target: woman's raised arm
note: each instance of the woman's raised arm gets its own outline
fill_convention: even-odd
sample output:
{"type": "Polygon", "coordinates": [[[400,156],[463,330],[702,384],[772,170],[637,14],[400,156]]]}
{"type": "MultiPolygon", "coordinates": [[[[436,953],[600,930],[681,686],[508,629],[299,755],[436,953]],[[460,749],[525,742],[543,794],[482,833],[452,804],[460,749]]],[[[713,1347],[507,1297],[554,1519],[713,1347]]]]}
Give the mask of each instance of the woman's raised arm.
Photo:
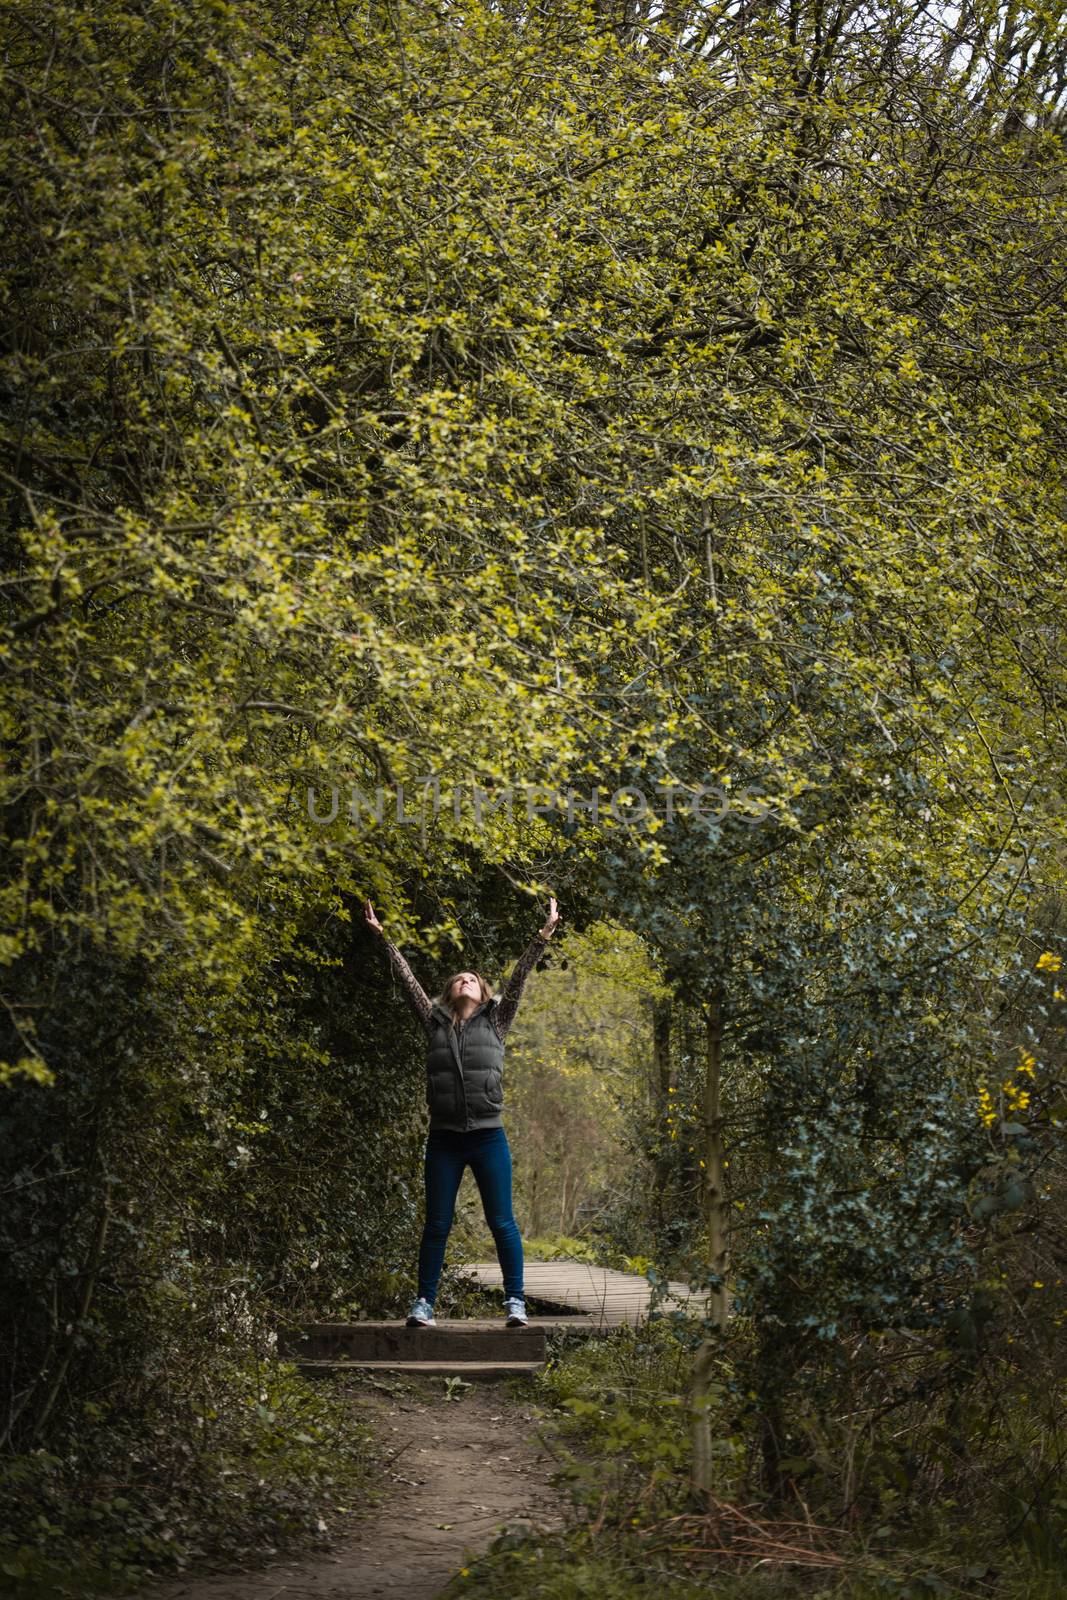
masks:
{"type": "Polygon", "coordinates": [[[512,971],[502,991],[499,1003],[493,1010],[494,1023],[499,1037],[504,1039],[515,1017],[527,977],[544,951],[559,919],[556,909],[556,899],[551,897],[549,915],[543,928],[535,935],[512,971]]]}
{"type": "Polygon", "coordinates": [[[368,899],[364,904],[364,921],[378,935],[385,947],[393,970],[399,979],[409,1002],[420,1023],[427,1034],[431,1033],[431,1003],[399,949],[385,937],[383,929],[373,910],[372,903],[368,899]]]}

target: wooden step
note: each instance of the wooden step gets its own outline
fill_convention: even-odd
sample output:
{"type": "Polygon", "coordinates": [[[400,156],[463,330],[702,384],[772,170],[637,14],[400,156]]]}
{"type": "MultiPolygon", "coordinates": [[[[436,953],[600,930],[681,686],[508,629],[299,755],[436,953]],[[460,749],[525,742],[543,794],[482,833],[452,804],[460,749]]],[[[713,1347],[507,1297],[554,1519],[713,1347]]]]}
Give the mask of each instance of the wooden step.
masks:
{"type": "Polygon", "coordinates": [[[530,1376],[544,1369],[544,1361],[418,1360],[310,1360],[297,1358],[295,1363],[301,1373],[308,1376],[329,1376],[348,1371],[390,1375],[400,1377],[459,1377],[469,1381],[489,1381],[515,1377],[530,1376]]]}
{"type": "Polygon", "coordinates": [[[308,1323],[278,1329],[278,1355],[300,1361],[330,1361],[407,1363],[424,1361],[457,1363],[494,1361],[543,1363],[546,1358],[546,1328],[536,1325],[508,1328],[501,1322],[449,1320],[430,1327],[409,1327],[399,1322],[308,1323]]]}

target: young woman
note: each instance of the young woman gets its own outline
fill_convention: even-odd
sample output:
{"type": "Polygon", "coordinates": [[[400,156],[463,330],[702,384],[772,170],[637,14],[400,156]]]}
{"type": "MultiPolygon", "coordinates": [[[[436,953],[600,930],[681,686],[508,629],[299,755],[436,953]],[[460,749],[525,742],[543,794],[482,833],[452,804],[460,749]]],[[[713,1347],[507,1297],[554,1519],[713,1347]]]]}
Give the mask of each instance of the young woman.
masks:
{"type": "Polygon", "coordinates": [[[366,924],[384,941],[392,966],[427,1037],[427,1100],[430,1122],[424,1161],[425,1217],[418,1262],[418,1296],[407,1319],[407,1326],[434,1326],[433,1307],[464,1167],[470,1165],[478,1187],[487,1224],[492,1232],[503,1277],[505,1322],[508,1327],[526,1326],[521,1236],[512,1211],[512,1158],[502,1121],[504,1040],[515,1016],[526,978],[544,951],[559,919],[555,898],[551,898],[548,918],[518,961],[502,991],[496,995],[478,972],[466,971],[453,975],[435,999],[428,999],[401,953],[386,937],[369,900],[363,905],[366,924]]]}

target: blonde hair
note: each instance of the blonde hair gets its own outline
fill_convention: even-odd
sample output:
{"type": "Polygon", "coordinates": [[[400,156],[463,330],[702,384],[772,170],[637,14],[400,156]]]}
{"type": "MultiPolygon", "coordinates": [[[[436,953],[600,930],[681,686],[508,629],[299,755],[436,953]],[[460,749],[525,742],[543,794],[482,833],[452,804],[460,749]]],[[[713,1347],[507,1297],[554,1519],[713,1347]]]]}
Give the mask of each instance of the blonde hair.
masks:
{"type": "MultiPolygon", "coordinates": [[[[451,997],[453,987],[458,979],[471,969],[465,969],[452,975],[444,985],[440,994],[435,997],[437,1002],[451,1012],[454,1023],[456,1014],[452,1004],[451,997]]],[[[480,995],[479,1005],[494,997],[494,991],[482,974],[474,972],[474,976],[478,979],[480,995]]]]}

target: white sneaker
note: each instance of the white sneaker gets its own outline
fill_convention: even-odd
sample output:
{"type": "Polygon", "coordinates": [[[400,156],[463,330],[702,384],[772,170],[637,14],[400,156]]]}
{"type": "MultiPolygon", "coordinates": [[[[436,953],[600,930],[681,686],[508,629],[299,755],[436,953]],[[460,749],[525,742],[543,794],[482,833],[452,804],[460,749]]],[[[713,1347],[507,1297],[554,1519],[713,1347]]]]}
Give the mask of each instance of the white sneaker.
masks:
{"type": "Polygon", "coordinates": [[[427,1300],[420,1296],[415,1302],[405,1324],[410,1327],[425,1326],[436,1326],[433,1314],[433,1308],[427,1300]]]}
{"type": "Polygon", "coordinates": [[[529,1325],[524,1301],[522,1297],[511,1296],[505,1299],[504,1308],[507,1327],[517,1327],[529,1325]]]}

